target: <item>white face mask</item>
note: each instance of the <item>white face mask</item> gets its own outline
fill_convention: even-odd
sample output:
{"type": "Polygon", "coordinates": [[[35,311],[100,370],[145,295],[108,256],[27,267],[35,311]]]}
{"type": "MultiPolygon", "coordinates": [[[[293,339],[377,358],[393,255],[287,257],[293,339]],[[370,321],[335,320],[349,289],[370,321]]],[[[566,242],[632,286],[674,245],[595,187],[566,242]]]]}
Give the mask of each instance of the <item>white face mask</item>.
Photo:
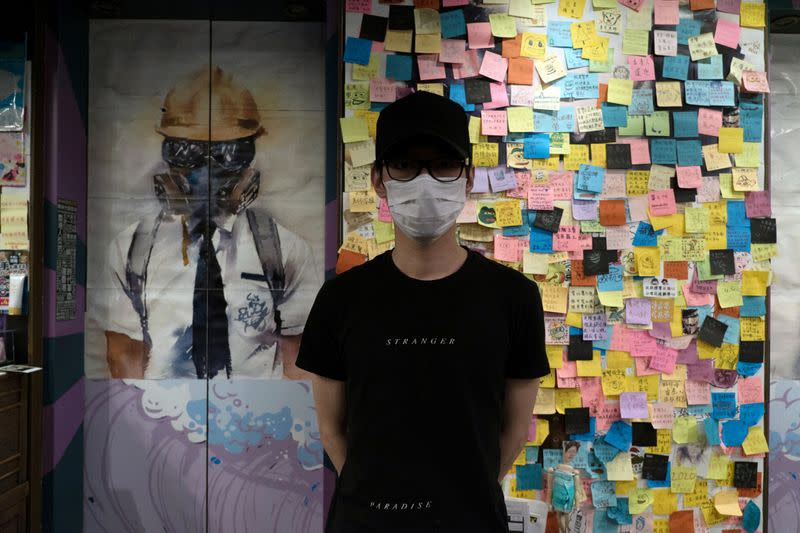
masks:
{"type": "Polygon", "coordinates": [[[400,181],[388,179],[384,182],[387,193],[387,201],[394,223],[408,236],[419,239],[435,239],[442,235],[454,224],[466,201],[466,178],[444,183],[438,181],[428,174],[421,174],[410,181],[400,181]]]}

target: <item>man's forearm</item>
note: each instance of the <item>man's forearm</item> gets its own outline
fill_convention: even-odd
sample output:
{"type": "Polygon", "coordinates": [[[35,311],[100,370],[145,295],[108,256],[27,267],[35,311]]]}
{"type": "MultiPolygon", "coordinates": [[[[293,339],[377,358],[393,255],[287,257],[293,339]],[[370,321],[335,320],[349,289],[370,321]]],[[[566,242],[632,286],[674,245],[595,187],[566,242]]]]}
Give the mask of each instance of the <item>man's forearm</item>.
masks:
{"type": "Polygon", "coordinates": [[[321,436],[324,448],[331,460],[336,470],[337,474],[341,475],[342,468],[346,458],[346,436],[342,433],[337,433],[327,434],[323,432],[321,436]]]}
{"type": "Polygon", "coordinates": [[[506,473],[510,470],[514,462],[524,448],[527,441],[527,435],[512,434],[509,432],[502,432],[500,442],[500,469],[497,481],[501,482],[506,473]]]}

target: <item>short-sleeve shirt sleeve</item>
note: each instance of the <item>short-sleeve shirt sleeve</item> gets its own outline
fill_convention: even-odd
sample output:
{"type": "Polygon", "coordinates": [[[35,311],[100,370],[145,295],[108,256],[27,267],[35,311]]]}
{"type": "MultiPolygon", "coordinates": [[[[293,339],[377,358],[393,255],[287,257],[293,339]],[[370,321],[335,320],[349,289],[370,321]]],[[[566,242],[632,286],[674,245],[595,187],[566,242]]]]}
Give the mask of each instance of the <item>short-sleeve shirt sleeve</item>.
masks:
{"type": "Polygon", "coordinates": [[[540,378],[549,374],[550,368],[546,353],[544,338],[544,316],[541,298],[537,285],[526,278],[520,291],[516,291],[515,304],[512,309],[510,350],[506,366],[506,378],[529,379],[540,378]]]}
{"type": "Polygon", "coordinates": [[[320,287],[320,277],[317,271],[310,245],[300,237],[278,224],[278,229],[281,242],[285,276],[285,289],[283,301],[278,305],[281,315],[283,335],[297,335],[303,333],[304,328],[312,302],[320,287]]]}
{"type": "Polygon", "coordinates": [[[342,381],[346,380],[346,371],[345,362],[341,347],[338,317],[342,314],[341,301],[337,301],[331,279],[323,284],[314,301],[308,316],[301,339],[296,366],[315,374],[325,377],[342,381]]]}

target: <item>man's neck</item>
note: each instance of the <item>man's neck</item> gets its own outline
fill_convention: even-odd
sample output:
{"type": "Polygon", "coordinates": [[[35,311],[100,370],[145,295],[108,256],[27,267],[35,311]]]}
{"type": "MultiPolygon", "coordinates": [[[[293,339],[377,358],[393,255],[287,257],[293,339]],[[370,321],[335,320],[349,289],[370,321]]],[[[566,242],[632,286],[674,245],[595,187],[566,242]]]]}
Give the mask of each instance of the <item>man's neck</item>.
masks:
{"type": "Polygon", "coordinates": [[[405,235],[400,230],[396,230],[395,247],[391,254],[391,258],[398,269],[409,277],[422,280],[433,280],[445,277],[457,271],[465,262],[467,255],[467,251],[457,243],[455,236],[455,226],[437,239],[430,242],[420,242],[405,235]]]}

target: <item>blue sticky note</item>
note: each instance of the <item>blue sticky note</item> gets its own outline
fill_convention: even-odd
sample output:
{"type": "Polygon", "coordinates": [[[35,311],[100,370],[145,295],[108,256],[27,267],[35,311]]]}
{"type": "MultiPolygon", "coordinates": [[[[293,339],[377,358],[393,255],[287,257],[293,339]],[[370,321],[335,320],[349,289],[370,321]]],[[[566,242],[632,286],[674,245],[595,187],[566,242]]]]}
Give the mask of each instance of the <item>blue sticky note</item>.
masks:
{"type": "Polygon", "coordinates": [[[555,127],[555,119],[556,111],[551,111],[535,110],[533,111],[534,119],[534,132],[553,132],[555,127]]]}
{"type": "Polygon", "coordinates": [[[722,442],[727,446],[732,447],[741,446],[747,436],[748,430],[748,426],[743,422],[739,420],[728,420],[723,422],[722,423],[722,442]]]}
{"type": "Polygon", "coordinates": [[[570,440],[583,441],[591,442],[594,438],[595,430],[595,417],[590,417],[590,427],[589,432],[582,434],[570,434],[570,440]]]}
{"type": "Polygon", "coordinates": [[[606,442],[603,436],[597,436],[593,443],[593,450],[595,455],[601,462],[606,463],[613,460],[620,451],[606,442]]]}
{"type": "Polygon", "coordinates": [[[743,510],[742,527],[749,533],[754,533],[759,527],[761,519],[761,513],[760,509],[754,501],[750,499],[743,510]]]}
{"type": "Polygon", "coordinates": [[[586,470],[593,479],[606,479],[606,473],[607,475],[605,464],[600,461],[596,456],[593,450],[590,449],[588,453],[588,466],[586,470]]]}
{"type": "Polygon", "coordinates": [[[698,113],[695,111],[675,111],[673,114],[674,136],[678,138],[694,138],[698,137],[698,113]]]}
{"type": "Polygon", "coordinates": [[[574,108],[562,106],[556,113],[553,124],[554,126],[553,132],[575,132],[575,113],[574,108]]]}
{"type": "Polygon", "coordinates": [[[750,221],[746,214],[745,202],[743,201],[727,200],[727,220],[726,224],[729,226],[738,227],[750,227],[750,221]]]}
{"type": "Polygon", "coordinates": [[[526,236],[530,234],[530,226],[527,224],[516,226],[508,226],[502,228],[502,234],[509,237],[514,236],[522,237],[526,236]]]}
{"type": "Polygon", "coordinates": [[[576,99],[590,99],[599,97],[599,84],[597,74],[591,73],[570,73],[570,77],[572,77],[574,86],[573,89],[573,97],[576,99]]]}
{"type": "Polygon", "coordinates": [[[616,507],[610,507],[607,511],[608,517],[621,525],[632,524],[632,517],[629,511],[628,497],[618,497],[616,507]]]}
{"type": "Polygon", "coordinates": [[[603,122],[605,127],[627,127],[627,106],[605,102],[601,103],[601,108],[603,115],[603,122]]]}
{"type": "Polygon", "coordinates": [[[615,507],[617,502],[616,494],[615,490],[616,486],[616,481],[597,480],[591,484],[592,501],[595,508],[600,508],[615,507]]]}
{"type": "Polygon", "coordinates": [[[577,452],[570,463],[573,467],[579,469],[584,470],[588,470],[588,466],[589,450],[588,443],[585,442],[581,443],[577,452]]]}
{"type": "Polygon", "coordinates": [[[712,410],[711,406],[707,404],[702,405],[689,405],[687,408],[688,415],[693,416],[711,415],[712,410]]]}
{"type": "Polygon", "coordinates": [[[531,227],[530,244],[529,250],[532,252],[545,253],[553,253],[552,244],[553,234],[543,229],[535,227],[531,227]]]}
{"type": "Polygon", "coordinates": [[[562,461],[563,455],[563,451],[560,449],[543,449],[543,469],[548,470],[551,468],[556,468],[562,461]]]}
{"type": "Polygon", "coordinates": [[[707,81],[689,80],[684,82],[685,103],[691,105],[706,106],[710,106],[710,86],[711,82],[707,81]]]}
{"type": "Polygon", "coordinates": [[[751,237],[750,236],[750,228],[740,227],[733,227],[729,226],[726,227],[727,241],[727,248],[735,251],[746,252],[750,252],[751,237]]]}
{"type": "Polygon", "coordinates": [[[654,231],[653,227],[651,224],[641,221],[638,225],[632,242],[633,246],[657,246],[657,236],[662,234],[665,230],[654,231]]]}
{"type": "Polygon", "coordinates": [[[638,89],[633,89],[632,92],[631,104],[629,107],[628,114],[632,116],[643,115],[651,115],[654,111],[653,96],[653,92],[651,88],[640,88],[638,89]]]}
{"type": "Polygon", "coordinates": [[[709,81],[709,106],[734,106],[734,86],[733,82],[725,81],[709,81]]]}
{"type": "Polygon", "coordinates": [[[572,48],[571,26],[571,22],[565,21],[548,21],[547,28],[548,46],[562,48],[572,48]]]}
{"type": "Polygon", "coordinates": [[[720,321],[724,323],[728,326],[724,335],[723,342],[729,344],[739,344],[740,324],[739,319],[731,316],[720,313],[717,318],[720,321]]]}
{"type": "Polygon", "coordinates": [[[731,419],[736,417],[736,395],[732,392],[711,392],[712,413],[711,416],[715,419],[719,420],[724,419],[731,419]]]}
{"type": "Polygon", "coordinates": [[[578,328],[573,326],[569,326],[569,335],[582,335],[582,328],[578,328]]]}
{"type": "Polygon", "coordinates": [[[758,424],[765,414],[764,403],[753,403],[751,404],[743,404],[739,406],[740,414],[739,419],[745,423],[749,427],[758,424]]]}
{"type": "Polygon", "coordinates": [[[347,37],[345,47],[343,59],[345,63],[352,63],[366,65],[369,63],[372,45],[372,40],[354,37],[347,37]]]}
{"type": "Polygon", "coordinates": [[[589,60],[581,57],[582,53],[582,49],[566,48],[564,50],[564,55],[567,69],[573,69],[585,67],[589,67],[589,60]]]}
{"type": "Polygon", "coordinates": [[[375,112],[379,112],[389,105],[389,102],[371,102],[369,110],[375,112]]]}
{"type": "Polygon", "coordinates": [[[623,266],[616,264],[610,264],[608,274],[597,274],[597,290],[602,292],[623,291],[623,266]]]}
{"type": "Polygon", "coordinates": [[[442,38],[448,39],[451,38],[466,35],[467,32],[465,19],[463,11],[459,9],[460,10],[445,11],[440,13],[440,22],[442,38]]]}
{"type": "Polygon", "coordinates": [[[632,426],[622,421],[615,421],[609,429],[604,437],[605,442],[622,451],[629,451],[632,441],[632,426]]]}
{"type": "Polygon", "coordinates": [[[678,165],[683,166],[702,166],[702,148],[700,140],[679,140],[676,142],[678,165]]]}
{"type": "Polygon", "coordinates": [[[413,71],[413,61],[412,56],[401,54],[392,54],[386,56],[386,76],[388,79],[392,79],[400,81],[407,81],[412,79],[413,71]]]}
{"type": "Polygon", "coordinates": [[[539,446],[527,445],[526,444],[525,449],[526,463],[537,463],[538,461],[539,446]]]}
{"type": "Polygon", "coordinates": [[[598,193],[602,192],[602,190],[605,174],[605,168],[593,165],[581,164],[577,176],[576,184],[578,189],[598,193]]]}
{"type": "Polygon", "coordinates": [[[516,485],[518,490],[542,490],[542,465],[535,462],[534,464],[516,465],[516,485]]]}
{"type": "Polygon", "coordinates": [[[454,82],[450,84],[449,93],[449,98],[453,101],[459,103],[466,112],[471,112],[475,110],[475,104],[469,103],[466,102],[465,88],[463,83],[458,83],[454,82]]]}
{"type": "Polygon", "coordinates": [[[762,142],[763,108],[759,107],[755,109],[746,109],[740,106],[740,125],[744,131],[744,142],[762,142]]]}
{"type": "Polygon", "coordinates": [[[565,99],[574,98],[574,84],[575,79],[571,72],[567,74],[567,75],[551,83],[551,85],[559,88],[560,92],[560,98],[565,99]]]}
{"type": "Polygon", "coordinates": [[[601,350],[601,357],[605,357],[605,351],[610,349],[610,345],[614,327],[613,324],[607,324],[606,328],[607,330],[606,340],[592,340],[593,349],[601,350]]]}
{"type": "Polygon", "coordinates": [[[713,445],[720,445],[719,433],[719,429],[718,422],[716,419],[709,417],[704,420],[704,426],[708,443],[708,444],[713,445]]]}
{"type": "Polygon", "coordinates": [[[697,78],[701,80],[721,80],[723,77],[723,56],[719,54],[705,59],[699,60],[696,62],[698,71],[697,78]]]}
{"type": "Polygon", "coordinates": [[[756,374],[760,370],[763,365],[762,363],[753,363],[738,361],[736,369],[737,373],[744,377],[750,377],[756,374]]]}
{"type": "Polygon", "coordinates": [[[671,462],[667,462],[667,468],[666,475],[664,480],[646,480],[648,488],[663,488],[671,486],[671,478],[670,474],[671,468],[671,462]]]}
{"type": "Polygon", "coordinates": [[[676,145],[676,139],[650,139],[650,146],[651,162],[657,164],[673,165],[677,164],[676,145]]]}
{"type": "Polygon", "coordinates": [[[766,314],[765,296],[743,296],[743,304],[740,309],[740,316],[745,317],[758,317],[767,315],[766,314]]]}
{"type": "Polygon", "coordinates": [[[685,18],[681,18],[677,27],[677,40],[678,44],[688,45],[688,37],[696,36],[700,34],[702,22],[699,20],[685,18]]]}
{"type": "Polygon", "coordinates": [[[591,531],[595,533],[617,533],[619,530],[619,524],[614,520],[609,517],[607,512],[603,512],[603,510],[598,510],[593,513],[592,527],[591,531]]]}
{"type": "Polygon", "coordinates": [[[689,64],[690,60],[688,56],[684,55],[678,55],[674,56],[668,56],[664,57],[662,73],[664,78],[674,79],[684,81],[688,79],[689,64]]]}
{"type": "Polygon", "coordinates": [[[525,139],[523,147],[523,154],[525,158],[532,159],[539,159],[548,158],[550,155],[550,136],[546,134],[535,134],[525,139]]]}

